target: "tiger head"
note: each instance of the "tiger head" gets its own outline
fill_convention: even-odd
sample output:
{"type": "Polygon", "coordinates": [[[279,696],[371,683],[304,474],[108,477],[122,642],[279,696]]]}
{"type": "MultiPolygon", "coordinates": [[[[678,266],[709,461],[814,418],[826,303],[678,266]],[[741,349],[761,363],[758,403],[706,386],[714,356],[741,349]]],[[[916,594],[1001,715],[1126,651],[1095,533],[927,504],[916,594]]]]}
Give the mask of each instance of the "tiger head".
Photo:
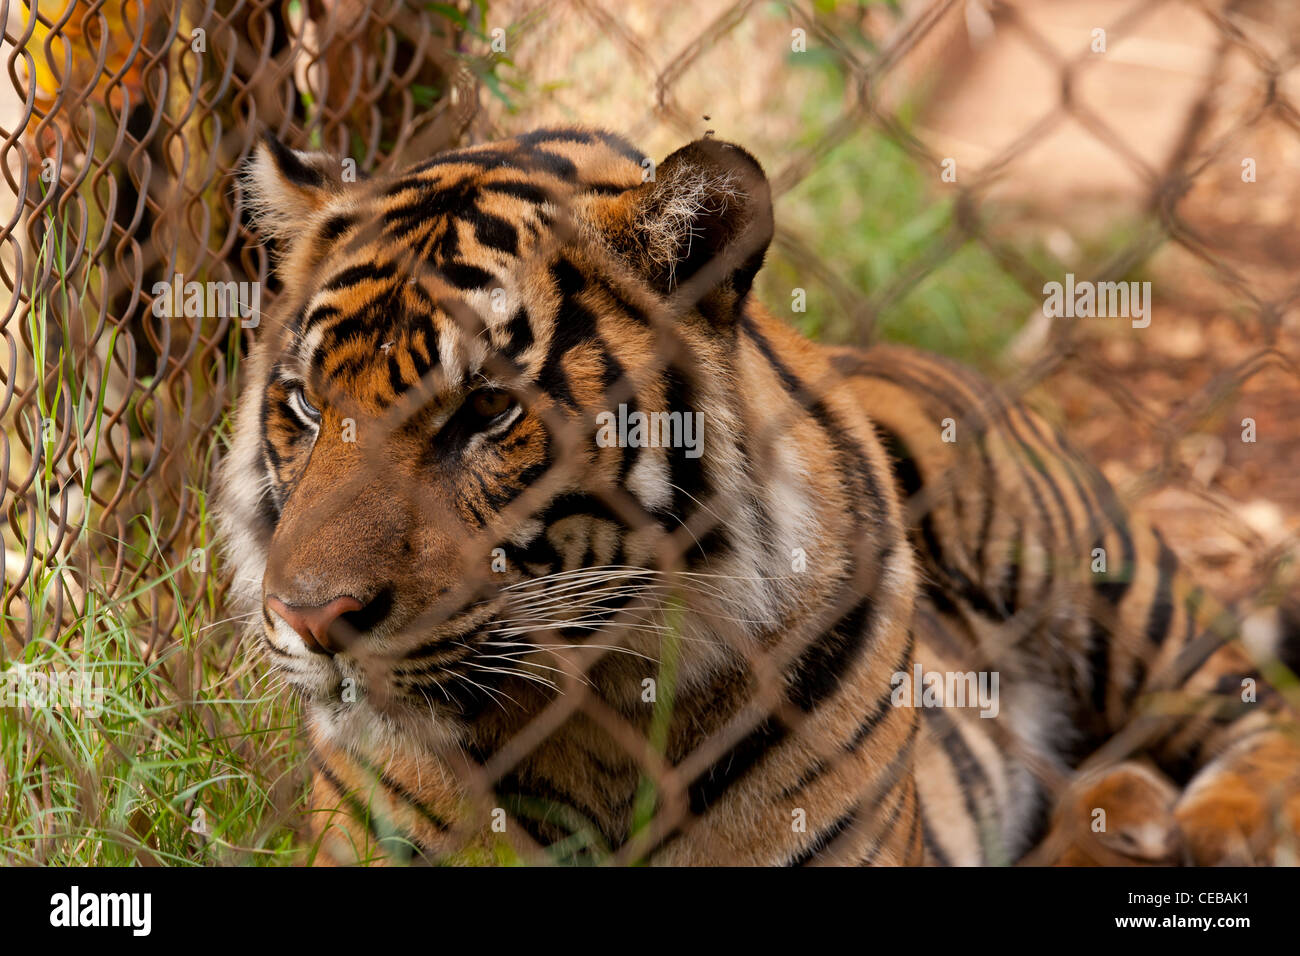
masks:
{"type": "MultiPolygon", "coordinates": [[[[747,544],[806,532],[809,516],[790,506],[764,508],[744,482],[759,467],[735,361],[737,325],[774,228],[769,187],[758,161],[739,147],[709,138],[692,142],[656,165],[616,135],[568,127],[443,153],[391,176],[347,182],[339,159],[290,150],[269,137],[257,145],[244,180],[244,195],[263,234],[273,239],[283,288],[251,347],[230,450],[222,466],[219,516],[238,598],[246,602],[268,656],[320,714],[344,721],[343,687],[387,721],[465,716],[484,704],[544,633],[577,646],[622,614],[634,621],[629,647],[666,596],[663,574],[702,565],[740,583],[729,589],[695,587],[688,599],[718,602],[717,621],[776,614],[771,589],[748,586],[773,571],[747,544]]],[[[790,464],[787,485],[805,480],[799,464],[790,464]]]]}

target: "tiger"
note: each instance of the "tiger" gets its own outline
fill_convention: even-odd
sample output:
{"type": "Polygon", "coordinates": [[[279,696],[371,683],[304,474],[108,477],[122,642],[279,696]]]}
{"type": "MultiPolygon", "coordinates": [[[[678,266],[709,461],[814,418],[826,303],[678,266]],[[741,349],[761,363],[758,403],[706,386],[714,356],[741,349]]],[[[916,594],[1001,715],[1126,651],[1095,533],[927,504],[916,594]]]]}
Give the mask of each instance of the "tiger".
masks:
{"type": "Polygon", "coordinates": [[[654,162],[619,134],[567,125],[441,152],[391,173],[345,179],[339,157],[288,148],[269,132],[256,141],[240,182],[251,222],[272,249],[281,288],[240,368],[244,381],[219,475],[217,512],[233,604],[252,615],[249,641],[299,697],[311,755],[306,829],[312,863],[602,862],[674,866],[996,865],[1028,860],[1060,806],[1091,815],[1090,800],[1061,802],[1074,774],[1110,795],[1165,774],[1105,846],[1109,858],[1207,863],[1277,861],[1300,828],[1300,758],[1291,706],[1243,651],[1233,622],[1194,586],[1158,530],[1127,512],[1106,479],[1045,418],[959,363],[896,344],[857,348],[813,343],[751,294],[776,226],[770,185],[759,161],[742,147],[707,135],[654,162]]]}

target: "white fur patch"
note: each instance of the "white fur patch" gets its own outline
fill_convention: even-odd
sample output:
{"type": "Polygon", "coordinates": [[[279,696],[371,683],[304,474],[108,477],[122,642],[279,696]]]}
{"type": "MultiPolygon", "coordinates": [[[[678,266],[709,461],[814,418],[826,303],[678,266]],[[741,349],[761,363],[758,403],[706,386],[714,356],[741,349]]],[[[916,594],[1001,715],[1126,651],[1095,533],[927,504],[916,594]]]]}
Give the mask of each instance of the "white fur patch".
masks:
{"type": "Polygon", "coordinates": [[[662,450],[644,449],[628,473],[627,480],[627,487],[642,505],[649,511],[667,506],[672,500],[672,490],[667,466],[662,450]]]}
{"type": "Polygon", "coordinates": [[[650,204],[639,226],[645,238],[646,255],[652,263],[667,270],[670,289],[674,284],[676,265],[689,256],[691,245],[697,234],[696,223],[702,214],[719,215],[725,213],[729,203],[740,200],[742,195],[732,174],[714,172],[701,167],[688,167],[675,174],[666,187],[652,191],[650,204]]]}

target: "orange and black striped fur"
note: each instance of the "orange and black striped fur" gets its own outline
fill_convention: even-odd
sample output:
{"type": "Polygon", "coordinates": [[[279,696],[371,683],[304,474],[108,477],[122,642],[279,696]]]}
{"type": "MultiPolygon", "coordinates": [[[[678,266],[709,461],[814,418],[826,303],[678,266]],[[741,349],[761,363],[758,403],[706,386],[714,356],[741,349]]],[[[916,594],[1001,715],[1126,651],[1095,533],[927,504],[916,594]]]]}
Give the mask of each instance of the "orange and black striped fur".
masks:
{"type": "Polygon", "coordinates": [[[774,228],[770,196],[761,166],[740,147],[705,138],[653,165],[620,137],[590,129],[552,129],[435,156],[388,178],[343,184],[335,159],[259,143],[245,192],[281,260],[279,311],[259,328],[221,489],[221,519],[238,597],[260,611],[256,641],[304,699],[315,755],[315,819],[321,859],[481,861],[518,854],[667,864],[994,863],[1020,860],[1042,836],[1073,767],[1101,744],[1111,747],[1110,763],[1089,772],[1131,774],[1129,754],[1145,753],[1186,789],[1172,807],[1153,799],[1153,827],[1173,819],[1196,861],[1273,851],[1277,807],[1297,818],[1296,750],[1279,696],[1261,683],[1256,702],[1242,702],[1242,679],[1259,677],[1207,620],[1160,537],[1127,519],[1106,483],[1044,421],[956,365],[900,348],[849,351],[816,346],[770,315],[748,294],[774,228]],[[650,413],[658,441],[611,441],[610,416],[650,413]],[[943,697],[961,689],[997,678],[992,707],[943,697]],[[941,689],[926,674],[958,676],[941,689]]]}

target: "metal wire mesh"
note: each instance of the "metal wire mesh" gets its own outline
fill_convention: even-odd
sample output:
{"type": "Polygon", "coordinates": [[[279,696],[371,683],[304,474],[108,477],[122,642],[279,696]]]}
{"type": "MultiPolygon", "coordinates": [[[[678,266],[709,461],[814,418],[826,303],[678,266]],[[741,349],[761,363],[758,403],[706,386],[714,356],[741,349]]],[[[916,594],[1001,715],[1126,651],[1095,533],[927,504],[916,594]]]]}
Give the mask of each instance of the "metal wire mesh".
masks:
{"type": "MultiPolygon", "coordinates": [[[[1044,31],[1037,4],[949,0],[883,5],[728,4],[686,28],[655,22],[655,13],[581,1],[498,7],[334,0],[203,4],[74,1],[5,8],[9,96],[0,154],[12,207],[0,225],[0,267],[9,297],[3,319],[4,657],[17,658],[36,642],[68,642],[99,599],[118,602],[147,660],[177,642],[186,620],[220,622],[228,582],[212,557],[207,497],[242,356],[259,328],[240,314],[158,317],[151,307],[173,276],[259,284],[268,311],[279,289],[267,247],[250,230],[235,176],[262,127],[291,144],[353,157],[360,172],[386,171],[448,147],[521,132],[518,101],[589,35],[617,53],[619,75],[584,76],[572,96],[602,95],[616,104],[632,141],[687,142],[728,108],[727,138],[743,139],[743,114],[781,95],[777,79],[756,100],[731,91],[708,57],[722,47],[777,35],[786,47],[797,32],[844,77],[843,104],[830,116],[748,117],[780,140],[790,125],[799,131],[768,167],[778,210],[775,255],[826,293],[826,336],[861,345],[878,340],[881,322],[960,251],[975,245],[1030,302],[1061,273],[1046,270],[1014,239],[1018,201],[1000,191],[1020,176],[1046,192],[1052,181],[1021,172],[1026,157],[1063,128],[1117,160],[1143,224],[1090,269],[1090,280],[1116,280],[1171,250],[1187,284],[1159,292],[1188,335],[1215,333],[1190,356],[1136,357],[1091,325],[1027,319],[1015,340],[1006,391],[1053,401],[1090,451],[1114,464],[1124,498],[1152,509],[1198,570],[1244,608],[1276,598],[1294,539],[1300,499],[1284,480],[1300,446],[1296,376],[1296,249],[1285,237],[1295,197],[1274,167],[1240,200],[1240,171],[1264,134],[1288,142],[1300,129],[1293,97],[1300,24],[1280,2],[1129,3],[1109,6],[1103,27],[1112,50],[1162,8],[1176,7],[1211,30],[1195,93],[1171,119],[1159,103],[1147,108],[1177,129],[1167,154],[1154,160],[1133,128],[1118,129],[1088,94],[1090,76],[1109,67],[1084,30],[1066,47],[1044,31]],[[945,223],[880,287],[862,288],[781,215],[784,202],[864,131],[887,138],[952,206],[945,223]],[[1049,105],[948,182],[952,158],[909,116],[915,91],[950,68],[949,56],[992,28],[1033,55],[1049,78],[1034,85],[1049,105]],[[1240,411],[1266,423],[1279,450],[1268,466],[1244,461],[1232,448],[1240,411]],[[1200,552],[1208,516],[1235,541],[1228,556],[1200,552]],[[498,22],[507,53],[492,48],[498,22]]],[[[575,707],[641,754],[636,731],[590,696],[558,702],[486,766],[487,788],[575,707]]],[[[674,769],[660,760],[646,770],[665,782],[715,760],[728,741],[712,740],[674,769]]],[[[231,625],[209,636],[230,669],[237,650],[231,625]]]]}

